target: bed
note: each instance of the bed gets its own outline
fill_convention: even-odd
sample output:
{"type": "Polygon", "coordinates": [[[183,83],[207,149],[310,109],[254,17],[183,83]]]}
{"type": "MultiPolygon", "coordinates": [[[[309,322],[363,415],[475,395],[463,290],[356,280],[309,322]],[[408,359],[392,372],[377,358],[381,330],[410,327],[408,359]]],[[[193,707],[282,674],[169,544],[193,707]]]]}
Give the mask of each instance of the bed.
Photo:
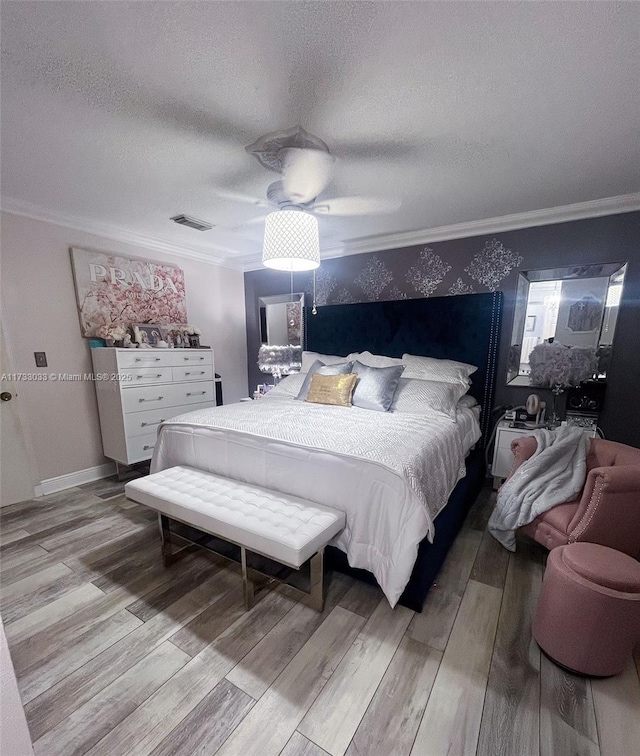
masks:
{"type": "Polygon", "coordinates": [[[307,319],[307,349],[333,355],[365,351],[399,357],[406,352],[463,361],[479,366],[468,392],[481,406],[458,406],[454,422],[438,414],[427,417],[412,414],[375,412],[363,409],[308,405],[282,393],[253,402],[203,410],[172,419],[161,426],[151,471],[182,464],[340,508],[347,514],[347,527],[335,540],[329,554],[334,566],[379,584],[392,606],[399,602],[419,611],[434,577],[484,477],[479,450],[492,401],[501,301],[499,293],[448,298],[324,307],[307,319]],[[451,328],[457,324],[466,331],[462,335],[451,328]]]}

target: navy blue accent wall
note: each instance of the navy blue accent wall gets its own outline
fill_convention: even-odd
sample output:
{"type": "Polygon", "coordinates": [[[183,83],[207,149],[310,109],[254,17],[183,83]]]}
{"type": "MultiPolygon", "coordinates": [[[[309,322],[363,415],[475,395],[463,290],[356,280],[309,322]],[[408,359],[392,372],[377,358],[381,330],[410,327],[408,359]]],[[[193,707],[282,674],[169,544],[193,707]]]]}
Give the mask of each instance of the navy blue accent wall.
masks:
{"type": "MultiPolygon", "coordinates": [[[[605,404],[600,423],[608,438],[640,447],[640,211],[610,216],[517,230],[483,236],[437,242],[399,249],[324,260],[317,276],[317,300],[319,305],[429,297],[454,296],[500,290],[505,294],[495,404],[520,404],[532,390],[506,386],[507,355],[513,316],[518,271],[582,264],[625,261],[629,264],[616,333],[605,404]]],[[[265,380],[256,365],[259,344],[257,297],[285,293],[290,290],[290,274],[264,269],[245,273],[245,288],[250,387],[265,380]]],[[[311,274],[294,275],[294,291],[307,291],[307,304],[311,303],[311,274]]],[[[535,390],[550,401],[550,392],[535,390]]]]}

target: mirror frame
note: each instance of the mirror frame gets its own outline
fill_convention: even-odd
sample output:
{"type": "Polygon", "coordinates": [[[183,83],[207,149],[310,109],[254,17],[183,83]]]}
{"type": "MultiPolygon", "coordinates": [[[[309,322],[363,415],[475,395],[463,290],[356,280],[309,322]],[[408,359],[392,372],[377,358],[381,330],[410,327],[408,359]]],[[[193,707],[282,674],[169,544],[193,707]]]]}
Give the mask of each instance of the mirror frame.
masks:
{"type": "MultiPolygon", "coordinates": [[[[291,303],[299,303],[300,307],[300,345],[304,350],[305,330],[305,317],[304,313],[305,301],[305,294],[301,292],[296,292],[287,294],[258,297],[258,328],[259,340],[261,345],[268,345],[268,341],[262,339],[266,334],[267,328],[266,309],[268,305],[291,303]]],[[[289,344],[281,344],[279,345],[270,345],[271,346],[289,346],[289,344]]]]}
{"type": "MultiPolygon", "coordinates": [[[[520,357],[524,335],[526,314],[528,307],[528,296],[531,283],[543,281],[566,280],[572,280],[584,278],[609,278],[609,287],[615,278],[621,278],[623,285],[628,263],[623,261],[607,263],[571,266],[525,271],[519,273],[512,328],[510,337],[506,384],[512,386],[536,388],[530,381],[528,376],[519,374],[520,357]],[[511,351],[516,346],[520,347],[518,353],[512,355],[511,351]],[[516,370],[510,368],[513,364],[517,365],[516,370]]],[[[598,341],[600,341],[603,323],[601,323],[598,341]]]]}

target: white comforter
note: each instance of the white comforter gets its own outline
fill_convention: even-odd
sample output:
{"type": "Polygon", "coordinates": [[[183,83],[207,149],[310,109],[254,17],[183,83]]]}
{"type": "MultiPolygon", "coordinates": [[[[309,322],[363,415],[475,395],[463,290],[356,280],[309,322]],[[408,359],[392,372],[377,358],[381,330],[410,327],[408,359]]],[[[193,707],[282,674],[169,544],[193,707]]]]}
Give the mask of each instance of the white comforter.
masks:
{"type": "Polygon", "coordinates": [[[476,409],[458,407],[456,424],[441,414],[388,413],[312,404],[276,397],[196,411],[172,419],[161,426],[152,464],[152,472],[178,465],[186,465],[344,510],[348,524],[332,543],[347,553],[350,565],[372,571],[392,606],[396,604],[410,577],[421,539],[434,536],[434,520],[446,503],[458,480],[464,476],[464,456],[481,436],[476,409]]]}

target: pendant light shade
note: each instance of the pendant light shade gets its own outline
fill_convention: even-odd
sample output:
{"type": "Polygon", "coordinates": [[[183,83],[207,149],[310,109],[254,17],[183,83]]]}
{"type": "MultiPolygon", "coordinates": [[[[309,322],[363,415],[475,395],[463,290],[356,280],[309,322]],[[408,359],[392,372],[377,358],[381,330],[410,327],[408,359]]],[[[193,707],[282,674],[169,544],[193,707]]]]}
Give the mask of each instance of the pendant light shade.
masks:
{"type": "Polygon", "coordinates": [[[315,217],[303,211],[295,210],[281,210],[270,213],[265,220],[264,243],[262,261],[264,266],[280,270],[293,271],[312,270],[320,266],[320,258],[318,224],[315,217]]]}

